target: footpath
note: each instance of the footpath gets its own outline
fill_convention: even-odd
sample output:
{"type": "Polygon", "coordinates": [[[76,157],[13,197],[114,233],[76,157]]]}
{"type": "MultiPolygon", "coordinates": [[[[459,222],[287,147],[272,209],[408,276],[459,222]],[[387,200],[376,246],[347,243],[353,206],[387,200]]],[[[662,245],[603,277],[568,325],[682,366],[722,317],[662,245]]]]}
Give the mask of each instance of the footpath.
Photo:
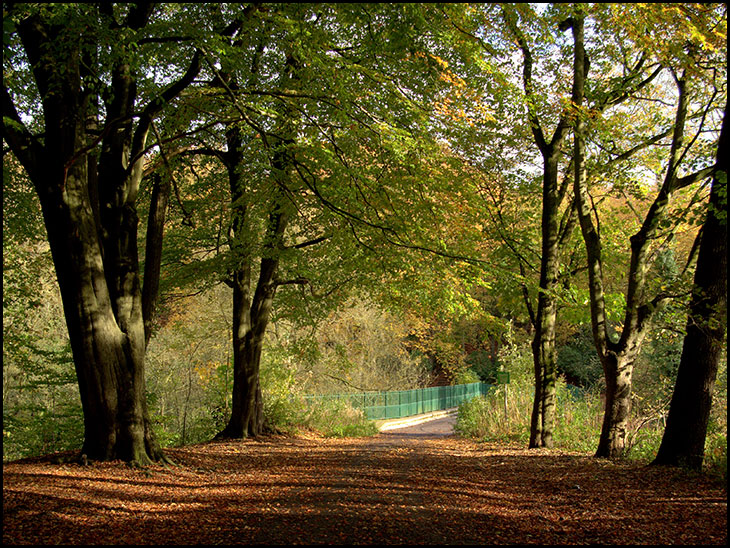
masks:
{"type": "Polygon", "coordinates": [[[437,411],[403,418],[375,421],[378,428],[381,432],[413,426],[434,420],[449,417],[455,417],[459,408],[452,408],[445,410],[437,411]]]}

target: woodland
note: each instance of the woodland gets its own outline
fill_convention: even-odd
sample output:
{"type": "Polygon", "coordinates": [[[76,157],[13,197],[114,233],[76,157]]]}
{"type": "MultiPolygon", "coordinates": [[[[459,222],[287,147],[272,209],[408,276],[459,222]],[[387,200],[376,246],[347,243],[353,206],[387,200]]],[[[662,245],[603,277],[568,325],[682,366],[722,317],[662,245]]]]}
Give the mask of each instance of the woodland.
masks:
{"type": "Polygon", "coordinates": [[[457,429],[464,437],[517,444],[538,454],[562,447],[602,460],[635,457],[654,464],[726,471],[727,419],[727,6],[723,3],[5,3],[3,9],[3,461],[70,451],[85,462],[123,461],[143,466],[164,464],[196,442],[245,443],[266,435],[313,430],[346,437],[374,431],[357,409],[311,402],[313,396],[485,381],[496,385],[492,395],[460,408],[457,429]],[[510,372],[511,383],[497,386],[497,372],[510,372]]]}

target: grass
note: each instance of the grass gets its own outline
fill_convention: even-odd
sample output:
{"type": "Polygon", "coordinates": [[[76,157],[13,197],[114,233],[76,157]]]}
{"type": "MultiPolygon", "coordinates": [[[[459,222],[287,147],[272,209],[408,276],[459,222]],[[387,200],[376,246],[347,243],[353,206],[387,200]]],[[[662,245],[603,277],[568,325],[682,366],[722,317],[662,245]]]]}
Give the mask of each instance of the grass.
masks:
{"type": "Polygon", "coordinates": [[[374,422],[368,419],[361,410],[354,408],[345,401],[324,399],[307,401],[303,398],[292,397],[272,402],[265,407],[265,422],[273,431],[295,433],[303,431],[314,431],[326,437],[346,437],[369,436],[377,434],[378,430],[374,422]]]}
{"type": "MultiPolygon", "coordinates": [[[[500,442],[519,442],[527,444],[529,440],[533,388],[527,381],[497,387],[485,396],[481,396],[462,404],[459,408],[455,430],[461,436],[485,441],[500,442]]],[[[603,413],[600,396],[589,392],[579,395],[572,393],[562,381],[557,383],[557,408],[554,435],[555,448],[586,453],[593,453],[598,445],[603,413]]],[[[646,423],[636,417],[629,425],[631,432],[625,457],[630,460],[648,463],[656,456],[663,433],[663,422],[646,423]],[[644,424],[640,429],[633,424],[644,424]]],[[[704,468],[707,473],[727,482],[727,431],[725,422],[710,429],[707,438],[704,468]]]]}

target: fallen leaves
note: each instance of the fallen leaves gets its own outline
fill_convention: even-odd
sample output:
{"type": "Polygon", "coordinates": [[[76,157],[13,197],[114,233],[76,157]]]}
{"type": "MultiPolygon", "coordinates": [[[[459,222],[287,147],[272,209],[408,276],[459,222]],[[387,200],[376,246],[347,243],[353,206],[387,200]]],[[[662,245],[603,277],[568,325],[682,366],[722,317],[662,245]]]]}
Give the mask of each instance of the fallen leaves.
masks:
{"type": "Polygon", "coordinates": [[[675,470],[599,460],[585,455],[530,450],[467,441],[454,437],[409,437],[390,432],[373,438],[333,439],[276,437],[238,442],[217,442],[169,450],[176,467],[153,466],[145,470],[131,469],[120,462],[98,463],[86,466],[52,464],[49,459],[33,459],[3,464],[3,543],[8,544],[406,544],[727,544],[727,498],[725,489],[707,478],[675,470]]]}

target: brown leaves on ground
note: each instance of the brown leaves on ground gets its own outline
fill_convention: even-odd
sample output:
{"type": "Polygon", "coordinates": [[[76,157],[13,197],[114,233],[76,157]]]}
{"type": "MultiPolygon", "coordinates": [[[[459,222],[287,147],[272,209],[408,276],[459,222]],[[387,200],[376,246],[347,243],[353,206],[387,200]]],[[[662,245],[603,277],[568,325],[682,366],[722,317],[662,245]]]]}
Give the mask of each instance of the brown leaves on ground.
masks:
{"type": "Polygon", "coordinates": [[[341,544],[727,544],[727,497],[725,489],[707,478],[674,469],[604,461],[584,455],[481,444],[452,437],[422,437],[398,433],[384,433],[374,438],[338,439],[272,437],[240,442],[217,442],[168,450],[177,467],[132,468],[122,463],[54,464],[48,459],[33,459],[3,465],[3,543],[12,544],[341,544]]]}

